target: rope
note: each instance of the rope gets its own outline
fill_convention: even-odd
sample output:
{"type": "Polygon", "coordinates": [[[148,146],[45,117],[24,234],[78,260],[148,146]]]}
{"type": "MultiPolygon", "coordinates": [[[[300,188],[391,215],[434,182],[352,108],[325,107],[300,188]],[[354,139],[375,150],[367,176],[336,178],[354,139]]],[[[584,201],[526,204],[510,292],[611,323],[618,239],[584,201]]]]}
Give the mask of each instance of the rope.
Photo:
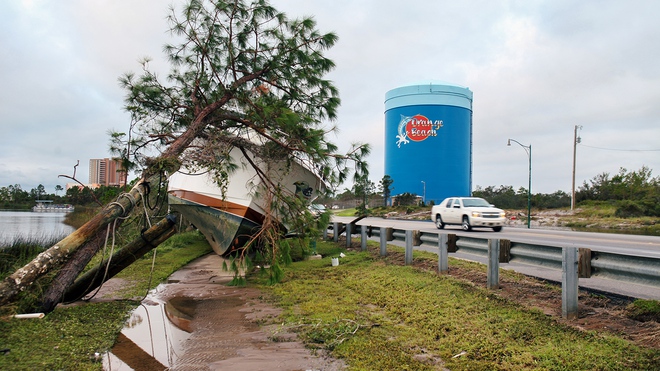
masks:
{"type": "Polygon", "coordinates": [[[147,209],[145,196],[139,188],[138,187],[138,192],[139,192],[141,196],[144,201],[142,204],[143,204],[144,214],[145,212],[145,218],[149,228],[151,228],[151,224],[149,216],[147,209]]]}
{"type": "Polygon", "coordinates": [[[131,204],[131,208],[133,208],[136,206],[137,202],[132,194],[124,192],[125,193],[121,193],[118,197],[117,200],[121,199],[121,197],[125,197],[129,199],[129,201],[131,204]]]}
{"type": "Polygon", "coordinates": [[[119,206],[122,210],[122,213],[121,218],[127,218],[127,212],[126,208],[118,201],[123,197],[124,197],[128,199],[131,205],[131,210],[135,208],[137,202],[132,194],[123,192],[125,193],[121,193],[117,198],[117,201],[115,201],[108,204],[111,205],[115,205],[119,206]]]}
{"type": "MultiPolygon", "coordinates": [[[[154,269],[157,252],[157,246],[154,246],[153,251],[154,251],[152,261],[147,289],[146,293],[145,294],[141,300],[142,301],[148,296],[153,276],[154,269]]],[[[143,237],[142,237],[148,244],[153,246],[152,244],[143,237]]]]}
{"type": "MultiPolygon", "coordinates": [[[[155,204],[152,206],[148,197],[144,199],[146,201],[148,209],[154,211],[158,206],[164,199],[164,196],[162,201],[161,199],[162,195],[161,194],[163,182],[164,173],[162,170],[159,174],[158,188],[156,197],[155,204]]],[[[146,190],[146,195],[150,195],[151,189],[150,184],[147,182],[142,182],[141,184],[146,190]]]]}
{"type": "MultiPolygon", "coordinates": [[[[145,230],[141,231],[141,238],[149,245],[153,247],[153,253],[152,262],[150,270],[149,279],[146,292],[142,299],[140,300],[142,301],[147,297],[149,293],[154,271],[156,258],[157,254],[157,247],[159,247],[154,245],[153,246],[152,241],[147,240],[144,236],[144,231],[145,230]]],[[[169,214],[166,219],[172,224],[176,223],[175,222],[169,214]]]]}
{"type": "MultiPolygon", "coordinates": [[[[108,224],[107,226],[105,242],[101,258],[99,264],[99,268],[101,267],[105,253],[108,239],[110,231],[110,225],[108,224]]],[[[96,294],[95,292],[91,297],[88,298],[84,298],[85,294],[83,294],[75,299],[67,302],[66,304],[74,302],[78,300],[80,300],[87,301],[92,299],[96,294]]],[[[94,282],[98,276],[98,270],[87,287],[84,291],[85,292],[90,289],[94,282]]]]}
{"type": "Polygon", "coordinates": [[[115,201],[110,203],[109,202],[108,206],[112,205],[116,205],[120,207],[122,210],[122,217],[126,215],[126,210],[123,205],[122,205],[118,202],[115,201]]]}
{"type": "MultiPolygon", "coordinates": [[[[111,265],[112,257],[114,253],[115,242],[116,228],[116,224],[117,220],[115,219],[113,223],[112,230],[112,242],[111,249],[106,266],[103,277],[101,283],[93,294],[89,297],[84,299],[84,300],[88,301],[95,297],[98,293],[102,287],[106,280],[110,265],[111,265]]],[[[110,232],[110,226],[108,223],[108,228],[107,232],[102,256],[104,256],[107,249],[108,240],[110,232]]],[[[102,264],[103,259],[101,259],[102,264]]]]}
{"type": "MultiPolygon", "coordinates": [[[[112,225],[112,241],[108,261],[106,265],[101,283],[91,296],[81,299],[88,301],[94,298],[98,293],[105,282],[109,272],[116,243],[116,233],[117,219],[115,219],[112,225]]],[[[109,203],[109,205],[114,205],[119,206],[122,210],[122,215],[118,219],[127,219],[128,217],[126,208],[118,201],[123,197],[127,198],[131,205],[131,211],[137,205],[137,201],[133,195],[129,193],[123,193],[118,196],[116,201],[109,203]]],[[[141,231],[140,235],[147,245],[152,246],[154,251],[148,285],[147,288],[147,292],[142,300],[148,295],[149,288],[152,282],[156,256],[156,247],[143,236],[146,228],[141,231]]],[[[143,200],[143,208],[147,225],[151,228],[152,226],[147,208],[147,198],[150,189],[147,183],[143,183],[147,191],[146,195],[142,193],[141,188],[136,188],[143,200]]],[[[106,254],[111,227],[108,223],[101,260],[99,267],[100,268],[103,262],[103,258],[106,254]]],[[[90,287],[95,281],[97,276],[90,282],[90,287]]]]}

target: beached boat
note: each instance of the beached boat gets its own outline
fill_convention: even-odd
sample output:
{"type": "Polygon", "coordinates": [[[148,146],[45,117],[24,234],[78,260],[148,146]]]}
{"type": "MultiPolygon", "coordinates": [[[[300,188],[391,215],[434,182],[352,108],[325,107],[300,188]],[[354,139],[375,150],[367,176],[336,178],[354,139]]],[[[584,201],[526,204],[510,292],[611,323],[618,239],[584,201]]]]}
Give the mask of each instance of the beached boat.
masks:
{"type": "Polygon", "coordinates": [[[289,195],[297,195],[310,201],[317,197],[323,183],[313,172],[300,164],[294,163],[287,167],[285,163],[264,163],[247,153],[249,160],[239,149],[233,149],[230,154],[238,168],[231,174],[223,196],[223,191],[213,180],[208,172],[189,173],[184,169],[170,176],[168,188],[168,199],[171,209],[179,212],[205,236],[217,254],[224,255],[236,249],[243,247],[247,241],[259,231],[266,215],[267,202],[263,199],[263,184],[250,162],[256,163],[261,171],[267,174],[272,181],[279,184],[289,195]]]}

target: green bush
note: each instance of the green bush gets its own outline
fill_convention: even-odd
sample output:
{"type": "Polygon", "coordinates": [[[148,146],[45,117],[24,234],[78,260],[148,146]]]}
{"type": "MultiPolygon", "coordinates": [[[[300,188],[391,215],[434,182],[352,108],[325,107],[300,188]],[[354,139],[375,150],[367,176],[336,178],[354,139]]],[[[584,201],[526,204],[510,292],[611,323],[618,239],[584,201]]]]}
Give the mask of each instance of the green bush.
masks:
{"type": "Polygon", "coordinates": [[[641,203],[645,209],[645,215],[647,216],[656,217],[660,217],[660,194],[659,196],[653,197],[648,197],[642,200],[641,203]]]}
{"type": "Polygon", "coordinates": [[[639,217],[646,215],[646,211],[644,207],[638,202],[629,200],[623,200],[618,203],[615,213],[616,217],[624,218],[639,217]]]}

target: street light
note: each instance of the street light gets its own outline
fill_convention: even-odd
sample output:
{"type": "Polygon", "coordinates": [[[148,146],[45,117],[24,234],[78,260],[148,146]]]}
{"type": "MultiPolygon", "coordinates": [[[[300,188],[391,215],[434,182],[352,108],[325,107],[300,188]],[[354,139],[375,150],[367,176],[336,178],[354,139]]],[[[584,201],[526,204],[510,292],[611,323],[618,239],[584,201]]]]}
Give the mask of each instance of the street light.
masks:
{"type": "Polygon", "coordinates": [[[421,181],[421,182],[423,185],[423,203],[425,206],[425,181],[421,181]]]}
{"type": "Polygon", "coordinates": [[[529,180],[528,191],[528,204],[527,223],[527,227],[529,230],[531,223],[531,173],[532,169],[531,154],[532,149],[531,144],[528,147],[515,140],[509,138],[508,141],[507,146],[511,146],[512,141],[523,147],[528,155],[529,170],[528,175],[529,180]]]}

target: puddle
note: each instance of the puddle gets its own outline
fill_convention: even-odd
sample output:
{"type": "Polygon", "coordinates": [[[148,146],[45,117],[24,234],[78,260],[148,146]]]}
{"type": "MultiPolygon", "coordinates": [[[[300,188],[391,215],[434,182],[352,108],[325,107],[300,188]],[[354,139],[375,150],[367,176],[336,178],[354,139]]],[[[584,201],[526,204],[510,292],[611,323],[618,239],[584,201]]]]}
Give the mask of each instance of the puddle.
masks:
{"type": "Polygon", "coordinates": [[[107,371],[180,369],[185,370],[212,369],[243,370],[326,370],[331,371],[344,369],[343,363],[333,359],[311,355],[302,343],[297,341],[294,333],[281,332],[278,324],[271,324],[267,330],[261,330],[258,323],[268,323],[279,314],[279,310],[262,301],[262,292],[254,288],[240,288],[226,285],[231,281],[233,274],[222,270],[223,260],[218,255],[209,254],[183,267],[169,277],[167,282],[152,290],[142,304],[133,311],[114,347],[103,358],[103,369],[107,371]],[[277,327],[278,341],[269,339],[277,327]],[[195,331],[190,333],[193,317],[195,331]]]}
{"type": "Polygon", "coordinates": [[[151,291],[139,307],[132,312],[114,346],[103,358],[103,369],[107,371],[150,370],[163,370],[171,367],[183,352],[183,344],[191,335],[190,322],[194,314],[195,307],[198,302],[191,298],[183,297],[175,297],[167,301],[163,301],[158,298],[158,293],[163,285],[151,291]]]}

